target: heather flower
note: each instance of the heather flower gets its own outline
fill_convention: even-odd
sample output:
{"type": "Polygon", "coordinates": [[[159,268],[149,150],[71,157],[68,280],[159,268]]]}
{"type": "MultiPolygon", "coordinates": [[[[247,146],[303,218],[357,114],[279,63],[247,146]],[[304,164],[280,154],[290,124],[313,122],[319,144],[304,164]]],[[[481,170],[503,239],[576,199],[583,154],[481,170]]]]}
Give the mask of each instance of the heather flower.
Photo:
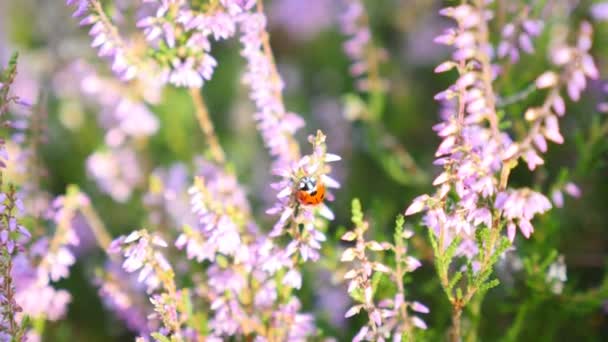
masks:
{"type": "Polygon", "coordinates": [[[552,206],[548,199],[543,195],[529,189],[521,189],[507,192],[501,192],[496,197],[495,207],[501,211],[502,215],[507,221],[507,235],[512,243],[516,232],[516,225],[518,226],[523,235],[528,239],[535,229],[530,222],[535,215],[544,213],[549,210],[552,206]]]}
{"type": "Polygon", "coordinates": [[[163,239],[156,235],[151,235],[145,230],[134,231],[126,236],[121,236],[113,241],[107,250],[111,253],[120,253],[124,256],[123,269],[129,273],[138,272],[138,281],[145,284],[148,291],[151,295],[150,300],[154,308],[155,313],[148,316],[148,319],[159,319],[164,327],[152,335],[159,334],[165,336],[171,336],[179,340],[183,339],[184,334],[188,333],[188,329],[183,329],[182,325],[188,317],[181,305],[183,296],[188,296],[187,292],[176,287],[173,270],[165,256],[157,249],[169,246],[163,239]]]}
{"type": "Polygon", "coordinates": [[[497,55],[501,58],[508,56],[512,62],[518,62],[521,50],[528,54],[534,53],[535,51],[532,39],[540,35],[542,32],[544,26],[542,21],[537,19],[531,18],[529,14],[530,10],[529,6],[524,6],[513,21],[506,24],[502,29],[501,36],[501,40],[497,48],[497,55]]]}
{"type": "Polygon", "coordinates": [[[552,62],[556,65],[562,67],[564,71],[563,77],[569,97],[574,101],[579,101],[581,92],[587,87],[586,78],[595,79],[599,78],[599,73],[592,56],[589,53],[592,43],[593,30],[591,24],[587,22],[583,22],[580,27],[577,42],[575,46],[570,46],[563,44],[554,45],[551,55],[552,62]]]}
{"type": "MultiPolygon", "coordinates": [[[[488,23],[493,14],[485,7],[486,2],[479,2],[444,8],[439,13],[455,20],[458,27],[446,29],[443,34],[436,38],[436,42],[455,47],[452,59],[439,65],[435,72],[444,72],[454,69],[458,72],[458,78],[454,84],[437,95],[436,99],[443,102],[442,122],[433,128],[442,140],[437,150],[435,164],[444,167],[432,184],[437,188],[435,194],[418,196],[406,210],[406,216],[425,211],[423,223],[431,229],[430,240],[435,255],[437,274],[453,308],[452,340],[460,340],[460,317],[462,310],[475,295],[498,285],[498,281],[489,279],[494,265],[514,240],[518,228],[527,239],[534,231],[532,220],[536,215],[544,213],[552,207],[551,202],[542,194],[527,188],[509,188],[509,174],[521,157],[531,171],[545,162],[539,155],[547,150],[547,140],[560,144],[565,140],[560,132],[558,117],[565,115],[565,105],[559,91],[565,85],[571,100],[577,101],[586,86],[586,78],[597,78],[597,69],[590,54],[592,29],[588,23],[582,23],[576,46],[570,46],[561,41],[552,44],[551,60],[562,70],[544,72],[535,81],[534,88],[549,92],[542,106],[529,108],[523,116],[530,124],[528,131],[521,140],[513,141],[507,133],[502,131],[493,82],[498,75],[493,65],[488,23]],[[461,270],[449,271],[456,256],[465,256],[461,270]],[[502,227],[506,227],[507,237],[501,237],[502,227]]],[[[519,47],[529,52],[533,51],[529,37],[540,30],[539,23],[521,23],[526,35],[521,40],[521,33],[516,33],[516,27],[507,25],[502,37],[511,38],[517,36],[519,47]]],[[[513,43],[503,43],[502,54],[510,53],[514,58],[513,43]]],[[[563,201],[559,192],[556,197],[558,203],[563,201]]],[[[576,192],[571,185],[569,191],[576,192]]],[[[562,34],[557,39],[567,37],[562,34]]]]}
{"type": "MultiPolygon", "coordinates": [[[[299,287],[301,283],[301,276],[294,263],[284,250],[280,249],[269,240],[262,236],[255,225],[251,220],[249,207],[244,192],[239,185],[234,175],[208,162],[202,162],[199,175],[190,191],[192,202],[192,209],[198,218],[193,226],[185,226],[174,244],[180,249],[185,250],[187,258],[199,261],[209,260],[213,262],[206,270],[207,286],[198,287],[197,292],[208,301],[212,312],[209,319],[210,339],[218,339],[255,333],[260,338],[267,335],[262,325],[263,320],[271,320],[273,326],[287,334],[295,334],[303,328],[292,320],[299,320],[301,314],[294,312],[292,306],[281,306],[289,312],[278,315],[275,305],[284,305],[291,297],[279,302],[278,286],[299,287]],[[250,305],[239,300],[244,295],[254,298],[250,305]],[[287,269],[281,279],[276,277],[277,271],[283,268],[287,269]],[[252,282],[259,285],[259,290],[255,292],[251,291],[252,282]],[[252,317],[248,312],[256,312],[252,317]],[[293,325],[288,329],[284,328],[293,325]]],[[[307,329],[307,335],[313,330],[307,329]]]]}
{"type": "Polygon", "coordinates": [[[603,21],[608,20],[608,2],[600,2],[592,5],[591,5],[590,9],[591,15],[595,20],[599,21],[603,21]]]}
{"type": "Polygon", "coordinates": [[[148,321],[147,314],[153,310],[145,293],[145,289],[137,286],[139,283],[135,277],[130,276],[113,262],[108,262],[104,270],[99,272],[94,279],[95,284],[99,287],[99,295],[105,306],[115,314],[120,320],[124,321],[126,325],[129,329],[142,335],[146,335],[155,328],[155,324],[148,321]]]}
{"type": "Polygon", "coordinates": [[[164,224],[169,224],[178,227],[181,225],[187,225],[191,227],[195,227],[198,221],[197,216],[192,212],[190,204],[190,197],[188,193],[191,180],[187,167],[181,163],[177,163],[165,168],[158,168],[153,171],[149,178],[148,190],[143,199],[145,205],[148,209],[149,219],[150,223],[155,226],[160,226],[164,224]]]}
{"type": "Polygon", "coordinates": [[[565,142],[560,130],[558,118],[566,114],[565,102],[560,92],[560,87],[565,86],[569,97],[574,101],[578,101],[582,92],[587,86],[586,78],[597,79],[599,75],[597,68],[589,52],[592,40],[592,29],[589,23],[583,22],[580,29],[576,46],[569,46],[564,43],[555,44],[552,49],[551,57],[553,63],[561,68],[561,72],[548,71],[542,74],[536,79],[535,84],[538,89],[548,89],[549,93],[541,106],[528,108],[525,114],[525,118],[531,125],[528,133],[525,138],[510,147],[505,153],[505,159],[515,160],[520,157],[527,163],[530,170],[534,170],[538,165],[543,165],[544,161],[539,154],[547,151],[547,140],[559,144],[565,142]]]}
{"type": "Polygon", "coordinates": [[[205,14],[196,17],[189,9],[185,1],[177,0],[156,1],[157,7],[153,16],[144,17],[138,21],[137,26],[143,30],[147,40],[157,49],[168,49],[160,62],[160,76],[162,81],[178,86],[202,88],[204,82],[210,79],[218,62],[210,54],[211,44],[208,37],[214,29],[216,33],[226,25],[233,25],[231,16],[208,18],[204,18],[205,14]],[[193,24],[195,17],[199,19],[193,24]]]}
{"type": "MultiPolygon", "coordinates": [[[[267,213],[281,216],[271,232],[271,237],[280,236],[287,230],[292,237],[296,237],[286,248],[287,257],[298,252],[303,260],[317,260],[321,242],[325,240],[325,236],[317,227],[320,223],[315,216],[316,211],[330,220],[334,216],[324,204],[316,208],[299,205],[295,195],[298,184],[302,177],[314,177],[315,181],[322,182],[328,188],[339,187],[338,183],[327,175],[330,170],[324,163],[339,160],[337,156],[326,153],[325,136],[319,131],[316,136],[309,139],[313,146],[314,152],[309,156],[301,157],[298,144],[294,137],[295,132],[304,124],[298,114],[286,112],[282,97],[284,84],[276,69],[268,41],[265,16],[261,13],[242,12],[238,18],[241,42],[243,46],[241,53],[247,61],[247,70],[242,79],[250,88],[250,96],[256,106],[257,112],[254,117],[258,122],[258,126],[265,144],[274,160],[272,166],[275,173],[284,179],[271,185],[277,192],[277,203],[267,213]],[[296,232],[300,224],[303,228],[301,232],[296,232]],[[294,216],[296,207],[302,209],[294,216]]],[[[287,283],[293,286],[300,286],[295,272],[288,272],[287,283]]]]}
{"type": "MultiPolygon", "coordinates": [[[[242,12],[251,8],[256,1],[248,1],[244,3],[237,1],[222,1],[221,5],[209,6],[205,12],[194,11],[184,0],[158,0],[148,1],[151,5],[152,13],[139,19],[136,26],[142,30],[148,45],[155,53],[143,56],[138,46],[127,41],[120,36],[117,29],[104,12],[100,3],[96,0],[79,0],[74,17],[86,16],[80,21],[82,26],[92,25],[90,32],[93,47],[99,47],[99,56],[109,56],[112,61],[112,70],[124,80],[129,80],[135,77],[156,79],[162,83],[167,83],[182,87],[192,87],[199,88],[212,77],[217,62],[211,54],[211,39],[224,40],[234,35],[237,18],[242,12]]],[[[67,0],[68,6],[76,2],[73,0],[67,0]]]]}
{"type": "Polygon", "coordinates": [[[108,194],[115,200],[119,202],[124,202],[129,199],[134,189],[142,183],[143,177],[135,151],[128,147],[120,147],[122,148],[112,149],[105,151],[99,151],[94,153],[88,157],[86,163],[87,171],[91,177],[95,180],[102,191],[108,194]]]}
{"type": "MultiPolygon", "coordinates": [[[[11,187],[7,193],[0,193],[0,203],[1,207],[0,218],[1,223],[0,232],[0,277],[2,281],[0,285],[0,334],[6,334],[20,339],[24,332],[23,328],[19,323],[17,315],[23,308],[16,293],[14,277],[14,267],[20,267],[14,260],[17,250],[22,249],[22,243],[30,237],[29,231],[17,222],[15,210],[16,195],[14,187],[11,187]]],[[[0,186],[2,181],[0,172],[0,186]]]]}
{"type": "Polygon", "coordinates": [[[176,246],[181,249],[185,247],[189,258],[195,258],[200,262],[207,260],[213,261],[217,252],[229,256],[234,256],[241,247],[241,232],[243,232],[249,216],[249,210],[245,195],[239,186],[234,175],[223,173],[216,167],[212,165],[206,165],[202,171],[201,177],[195,180],[195,185],[190,188],[192,210],[198,217],[198,225],[192,228],[186,227],[176,242],[176,246]]]}
{"type": "Polygon", "coordinates": [[[551,199],[554,205],[559,208],[562,208],[564,204],[564,199],[563,192],[574,198],[580,198],[581,194],[580,188],[575,184],[571,182],[568,182],[562,186],[554,188],[551,194],[551,199]]]}
{"type": "Polygon", "coordinates": [[[298,313],[299,302],[292,296],[280,301],[278,292],[281,285],[293,286],[284,280],[290,278],[301,279],[290,258],[285,256],[284,251],[276,247],[271,241],[261,237],[257,237],[254,232],[243,235],[254,240],[246,244],[242,244],[238,252],[227,265],[223,266],[216,264],[212,265],[207,271],[209,287],[205,290],[205,296],[209,298],[210,304],[213,314],[209,322],[212,337],[223,338],[230,336],[247,335],[253,333],[260,338],[270,338],[272,331],[278,332],[287,339],[289,335],[296,340],[301,340],[314,332],[314,326],[310,315],[298,313]],[[276,272],[281,268],[287,268],[288,270],[282,281],[276,278],[276,272]],[[244,296],[250,296],[255,299],[249,304],[240,300],[244,296]],[[267,332],[262,325],[265,320],[270,320],[271,326],[267,332]],[[251,283],[259,284],[259,290],[252,292],[251,283]],[[247,313],[254,312],[253,316],[247,313]]]}
{"type": "Polygon", "coordinates": [[[102,7],[98,0],[66,0],[66,6],[76,5],[76,10],[73,15],[74,18],[83,17],[80,22],[80,26],[91,26],[89,33],[92,39],[91,47],[98,49],[98,53],[100,57],[108,57],[111,61],[112,67],[112,71],[118,75],[121,79],[126,80],[132,79],[148,67],[144,66],[139,58],[135,53],[135,48],[123,40],[118,31],[104,12],[102,7]]]}
{"type": "Polygon", "coordinates": [[[243,46],[241,53],[247,62],[247,69],[243,76],[243,82],[250,87],[250,97],[255,103],[257,112],[254,116],[265,144],[274,160],[274,167],[281,167],[299,158],[299,147],[293,136],[299,128],[303,127],[304,122],[297,114],[287,112],[282,101],[282,92],[284,84],[277,71],[273,61],[267,55],[272,52],[265,50],[266,18],[260,13],[246,13],[239,15],[239,29],[241,33],[240,40],[243,46]]]}
{"type": "Polygon", "coordinates": [[[328,219],[333,219],[333,213],[324,203],[317,206],[309,206],[300,204],[296,196],[301,178],[308,177],[322,183],[328,188],[337,188],[340,184],[328,175],[331,169],[328,163],[339,160],[341,157],[326,152],[325,137],[319,130],[316,136],[310,136],[309,140],[313,147],[313,152],[309,155],[305,156],[298,161],[293,163],[288,167],[275,170],[276,174],[283,178],[271,186],[278,191],[277,202],[267,213],[280,216],[270,235],[274,238],[286,233],[295,238],[287,247],[288,254],[292,254],[298,251],[303,260],[317,260],[319,256],[320,242],[325,240],[324,234],[318,228],[316,213],[328,219]],[[299,224],[303,227],[302,231],[297,232],[299,224]]]}
{"type": "Polygon", "coordinates": [[[40,318],[52,321],[58,320],[64,317],[72,297],[68,291],[55,289],[51,283],[69,277],[69,268],[74,264],[76,260],[70,248],[79,244],[79,239],[75,232],[73,224],[76,213],[83,206],[88,205],[89,201],[87,197],[74,188],[69,188],[65,196],[60,196],[54,199],[50,218],[56,227],[55,233],[50,238],[43,236],[38,239],[29,247],[28,251],[20,254],[16,260],[20,267],[13,272],[16,283],[16,301],[23,307],[23,314],[33,318],[40,318]]]}
{"type": "Polygon", "coordinates": [[[316,327],[314,323],[314,318],[309,314],[303,314],[299,312],[301,305],[298,299],[293,296],[286,304],[282,304],[273,314],[273,328],[278,329],[284,329],[288,332],[284,338],[288,341],[292,341],[296,342],[309,340],[310,336],[314,334],[316,330],[316,327]]]}
{"type": "Polygon", "coordinates": [[[53,237],[49,242],[48,249],[38,266],[38,270],[41,281],[48,284],[49,280],[55,282],[69,275],[69,267],[75,263],[75,258],[68,246],[75,246],[79,244],[79,240],[73,226],[73,220],[79,207],[88,204],[89,200],[85,195],[79,192],[69,191],[67,195],[58,197],[53,201],[54,213],[53,219],[57,228],[53,237]]]}
{"type": "Polygon", "coordinates": [[[333,17],[337,11],[334,2],[330,0],[311,0],[304,2],[297,0],[284,0],[279,2],[273,2],[271,5],[269,18],[273,26],[278,26],[285,29],[290,37],[300,40],[308,40],[313,39],[316,35],[329,27],[333,22],[333,17]],[[305,13],[308,15],[302,16],[294,15],[294,13],[305,13]]]}
{"type": "MultiPolygon", "coordinates": [[[[485,200],[495,198],[494,206],[508,222],[508,237],[514,239],[516,223],[528,238],[533,230],[530,220],[537,213],[542,213],[552,207],[544,195],[529,190],[505,191],[507,179],[502,179],[505,168],[512,168],[509,162],[521,157],[532,171],[544,162],[539,153],[547,150],[546,139],[560,144],[564,140],[559,131],[557,116],[564,113],[563,100],[557,91],[561,77],[553,73],[542,74],[536,81],[537,88],[553,88],[542,107],[528,109],[524,117],[533,124],[529,135],[522,141],[513,144],[508,135],[498,129],[494,97],[491,86],[493,75],[487,48],[481,40],[486,33],[479,24],[486,19],[474,6],[466,5],[444,9],[441,13],[455,19],[459,25],[458,29],[448,29],[435,40],[440,43],[455,46],[454,60],[443,63],[437,67],[436,72],[444,72],[454,68],[458,69],[460,76],[454,85],[437,95],[437,100],[448,101],[457,98],[459,108],[449,107],[443,114],[444,121],[433,128],[443,140],[436,153],[436,164],[444,166],[444,171],[432,183],[439,188],[434,198],[427,195],[418,197],[406,211],[407,216],[428,209],[424,222],[441,238],[440,247],[444,249],[454,236],[461,235],[465,240],[474,238],[473,233],[478,226],[493,227],[495,218],[492,206],[488,207],[485,200]],[[447,196],[453,189],[460,200],[444,207],[447,196]],[[523,204],[532,206],[525,212],[515,209],[523,204]],[[481,63],[480,69],[471,67],[472,63],[481,63]],[[485,121],[489,127],[481,124],[485,121]]],[[[578,47],[591,44],[580,43],[588,38],[589,28],[583,24],[583,30],[587,35],[581,34],[578,47]]],[[[584,49],[568,50],[586,60],[588,46],[584,49]]],[[[573,73],[567,70],[565,76],[573,73]]],[[[588,72],[595,68],[588,67],[588,72]]]]}
{"type": "Polygon", "coordinates": [[[347,271],[344,277],[348,282],[348,292],[359,304],[354,305],[346,312],[345,317],[351,317],[365,310],[368,316],[368,322],[359,331],[353,341],[383,341],[391,339],[397,341],[403,338],[412,337],[412,328],[427,329],[427,325],[416,313],[428,314],[429,310],[426,306],[417,301],[411,302],[405,301],[405,297],[403,279],[405,274],[413,271],[420,266],[420,262],[411,256],[407,256],[407,246],[403,243],[414,235],[412,231],[403,229],[404,221],[402,215],[397,219],[395,233],[394,244],[365,240],[365,234],[369,227],[369,223],[363,220],[360,204],[356,199],[353,203],[353,221],[356,230],[346,232],[342,237],[343,241],[355,242],[355,246],[346,249],[342,254],[341,261],[354,263],[352,268],[347,271]],[[377,303],[373,300],[375,289],[372,280],[375,273],[383,273],[388,274],[397,286],[397,293],[392,298],[385,298],[377,303]],[[391,267],[370,258],[371,253],[379,253],[388,250],[394,251],[395,257],[395,266],[391,267]]]}
{"type": "Polygon", "coordinates": [[[168,277],[172,272],[170,264],[161,253],[155,250],[156,247],[166,247],[167,243],[158,236],[149,236],[145,230],[135,231],[126,236],[121,236],[113,241],[108,250],[111,253],[117,253],[122,252],[125,259],[122,266],[126,272],[131,273],[139,271],[138,281],[146,284],[148,292],[152,292],[161,285],[161,277],[168,277]]]}
{"type": "Polygon", "coordinates": [[[352,62],[349,70],[352,76],[359,78],[357,82],[357,88],[361,91],[373,91],[385,88],[384,81],[379,78],[378,71],[378,65],[381,59],[385,58],[385,52],[373,45],[371,33],[369,26],[369,20],[363,4],[360,0],[348,0],[346,3],[346,8],[342,14],[340,20],[340,28],[344,35],[348,36],[348,40],[342,45],[345,52],[352,62]]]}
{"type": "Polygon", "coordinates": [[[106,130],[104,140],[109,147],[116,147],[126,144],[131,140],[140,139],[154,135],[159,130],[159,121],[149,108],[147,104],[158,104],[160,97],[160,86],[153,82],[133,82],[125,84],[98,74],[92,66],[83,61],[79,60],[72,63],[56,75],[53,81],[60,96],[71,98],[80,98],[84,96],[87,101],[99,107],[98,122],[106,130]]]}

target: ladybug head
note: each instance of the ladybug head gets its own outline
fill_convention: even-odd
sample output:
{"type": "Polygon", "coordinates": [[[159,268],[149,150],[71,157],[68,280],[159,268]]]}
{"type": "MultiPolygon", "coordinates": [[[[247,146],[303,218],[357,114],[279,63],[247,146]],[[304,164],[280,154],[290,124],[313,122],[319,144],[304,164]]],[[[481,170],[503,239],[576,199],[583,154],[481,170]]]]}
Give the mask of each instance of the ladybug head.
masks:
{"type": "Polygon", "coordinates": [[[311,192],[315,190],[316,188],[316,180],[312,177],[304,177],[300,179],[298,189],[301,191],[311,192]]]}

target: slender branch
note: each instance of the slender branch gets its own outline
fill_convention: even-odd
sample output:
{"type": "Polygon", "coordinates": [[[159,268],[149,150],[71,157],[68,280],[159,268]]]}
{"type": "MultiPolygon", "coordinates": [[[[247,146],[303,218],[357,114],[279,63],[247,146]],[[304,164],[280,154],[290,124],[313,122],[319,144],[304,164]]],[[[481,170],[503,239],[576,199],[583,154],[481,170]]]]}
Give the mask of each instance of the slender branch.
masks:
{"type": "Polygon", "coordinates": [[[91,229],[100,247],[105,251],[109,246],[112,240],[111,237],[102,221],[94,208],[89,204],[81,207],[80,210],[91,229]]]}
{"type": "MultiPolygon", "coordinates": [[[[264,53],[271,66],[269,78],[278,86],[274,87],[274,91],[273,94],[282,107],[284,107],[282,88],[283,81],[278,71],[271,45],[270,46],[269,34],[267,30],[263,28],[263,33],[261,33],[262,44],[264,53]]],[[[286,138],[289,144],[290,151],[294,157],[294,161],[300,159],[300,149],[299,144],[293,135],[285,135],[286,138]]],[[[257,0],[257,12],[264,17],[264,9],[263,0],[257,0]]],[[[284,108],[282,113],[275,113],[280,116],[284,115],[284,108]]]]}
{"type": "MultiPolygon", "coordinates": [[[[281,81],[276,65],[275,59],[270,45],[269,36],[268,32],[265,30],[262,36],[262,41],[264,54],[265,54],[267,59],[271,62],[272,69],[271,70],[272,78],[274,82],[281,82],[281,81]]],[[[257,10],[259,14],[264,15],[264,9],[263,0],[257,0],[257,10]]],[[[275,91],[275,95],[280,101],[280,103],[283,103],[282,92],[279,90],[275,91]]]]}
{"type": "MultiPolygon", "coordinates": [[[[499,119],[496,110],[496,99],[492,84],[493,80],[491,60],[486,48],[490,45],[489,36],[489,30],[487,22],[485,18],[481,18],[477,30],[479,46],[479,51],[476,56],[481,66],[481,79],[483,83],[484,98],[487,102],[488,111],[487,116],[494,139],[500,139],[499,119]]],[[[452,316],[452,329],[450,338],[452,342],[461,342],[461,321],[462,311],[477,292],[479,288],[479,284],[467,284],[464,296],[461,298],[457,296],[452,302],[453,307],[452,316]]],[[[499,237],[501,228],[499,216],[495,214],[493,219],[489,240],[485,249],[478,274],[482,274],[492,267],[492,259],[499,237]]],[[[501,180],[499,186],[499,190],[505,190],[511,167],[511,163],[505,163],[501,171],[501,180]]],[[[485,15],[485,4],[483,0],[476,0],[474,4],[481,16],[485,15]]],[[[464,118],[463,98],[459,96],[459,123],[462,123],[464,118]]]]}
{"type": "Polygon", "coordinates": [[[190,94],[192,98],[196,113],[196,117],[203,132],[207,143],[211,152],[212,157],[214,161],[220,164],[225,164],[225,154],[220,144],[216,134],[206,106],[203,98],[198,88],[190,88],[190,94]]]}
{"type": "Polygon", "coordinates": [[[461,340],[461,320],[462,306],[458,305],[455,305],[453,309],[452,318],[452,328],[450,336],[450,341],[453,342],[460,342],[461,340]]]}
{"type": "MultiPolygon", "coordinates": [[[[488,118],[492,131],[496,138],[500,137],[499,120],[496,111],[496,101],[492,84],[493,79],[492,72],[492,66],[490,57],[487,51],[487,47],[490,46],[488,25],[485,18],[481,18],[478,28],[479,49],[480,51],[477,56],[481,65],[482,76],[482,80],[484,84],[484,93],[487,103],[487,108],[489,109],[488,118]]],[[[475,4],[481,16],[485,16],[485,5],[483,0],[476,0],[475,4]]]]}

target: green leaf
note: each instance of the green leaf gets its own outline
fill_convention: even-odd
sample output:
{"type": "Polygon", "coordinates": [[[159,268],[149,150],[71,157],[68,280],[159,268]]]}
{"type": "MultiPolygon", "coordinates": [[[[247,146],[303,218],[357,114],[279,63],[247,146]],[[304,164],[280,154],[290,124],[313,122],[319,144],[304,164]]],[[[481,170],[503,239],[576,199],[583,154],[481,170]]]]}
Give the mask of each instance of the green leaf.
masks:
{"type": "Polygon", "coordinates": [[[362,211],[361,204],[358,198],[354,198],[352,201],[352,221],[355,225],[360,226],[363,222],[363,215],[362,211]]]}
{"type": "Polygon", "coordinates": [[[539,266],[540,269],[544,271],[545,270],[555,261],[558,256],[558,254],[557,250],[553,249],[552,249],[547,256],[539,266]]]}
{"type": "Polygon", "coordinates": [[[161,342],[171,342],[171,340],[167,337],[157,332],[153,332],[155,333],[151,333],[151,335],[156,341],[161,342]]]}
{"type": "Polygon", "coordinates": [[[438,244],[436,238],[432,229],[427,229],[428,234],[431,245],[433,249],[434,255],[436,255],[436,256],[440,254],[438,250],[438,244]]]}
{"type": "Polygon", "coordinates": [[[360,302],[365,302],[364,298],[364,294],[362,289],[358,288],[349,293],[350,297],[354,299],[355,301],[360,302]]]}
{"type": "Polygon", "coordinates": [[[444,256],[445,254],[445,261],[449,264],[453,258],[456,251],[462,240],[463,239],[459,236],[452,240],[450,244],[446,250],[444,256]]]}
{"type": "Polygon", "coordinates": [[[228,267],[229,263],[228,259],[224,256],[219,254],[216,257],[216,261],[219,266],[224,269],[228,267]]]}
{"type": "Polygon", "coordinates": [[[488,282],[484,283],[479,289],[478,291],[478,295],[482,295],[484,294],[489,290],[499,285],[500,283],[501,282],[497,279],[493,279],[488,282]]]}
{"type": "Polygon", "coordinates": [[[453,276],[448,285],[448,290],[451,292],[453,288],[459,281],[462,277],[463,276],[463,272],[461,271],[457,271],[453,276]]]}

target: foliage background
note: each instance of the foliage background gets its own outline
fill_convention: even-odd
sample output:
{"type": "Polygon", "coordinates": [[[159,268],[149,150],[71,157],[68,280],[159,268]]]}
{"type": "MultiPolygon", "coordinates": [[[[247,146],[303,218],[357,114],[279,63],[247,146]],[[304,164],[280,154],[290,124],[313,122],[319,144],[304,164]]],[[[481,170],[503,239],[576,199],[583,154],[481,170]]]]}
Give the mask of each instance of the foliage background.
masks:
{"type": "MultiPolygon", "coordinates": [[[[331,319],[331,309],[343,308],[347,299],[344,285],[331,284],[332,268],[339,244],[339,232],[350,226],[350,201],[360,197],[371,223],[373,236],[379,240],[391,239],[395,215],[403,211],[414,196],[431,191],[430,178],[438,172],[431,164],[438,140],[431,128],[438,120],[438,106],[432,96],[449,85],[454,75],[434,75],[433,68],[447,57],[447,50],[432,43],[432,38],[449,23],[436,14],[442,2],[427,0],[393,0],[367,1],[375,42],[386,49],[388,57],[380,72],[390,83],[379,118],[368,121],[351,121],[344,116],[344,104],[358,94],[348,71],[349,62],[342,50],[343,37],[337,27],[338,12],[331,0],[311,0],[307,7],[294,0],[268,1],[272,45],[287,86],[285,99],[289,109],[302,114],[307,122],[307,132],[300,132],[300,141],[318,128],[326,131],[330,151],[343,155],[337,174],[343,185],[332,204],[337,219],[331,223],[329,236],[333,236],[324,246],[324,262],[307,266],[302,295],[305,310],[316,312],[321,328],[341,341],[353,336],[362,321],[331,319]],[[395,161],[395,147],[381,148],[383,139],[392,139],[412,155],[415,166],[395,161]]],[[[581,103],[567,103],[569,113],[561,123],[566,144],[551,146],[543,167],[533,175],[519,165],[512,180],[519,185],[537,185],[547,193],[553,183],[566,175],[580,186],[584,195],[579,199],[567,198],[565,207],[552,210],[538,221],[531,240],[517,239],[518,255],[529,263],[529,269],[514,271],[507,260],[498,272],[502,285],[488,293],[479,308],[483,314],[469,313],[464,328],[476,326],[481,340],[544,341],[599,341],[608,339],[608,300],[606,266],[608,259],[608,166],[606,116],[597,112],[596,104],[608,96],[602,92],[603,81],[593,82],[581,103]],[[545,281],[544,261],[553,262],[555,253],[564,254],[569,277],[562,295],[554,295],[545,281]]],[[[142,189],[126,204],[119,204],[102,194],[86,175],[85,159],[103,143],[94,108],[60,98],[57,91],[63,85],[53,82],[56,73],[77,57],[96,64],[100,73],[109,74],[107,64],[97,59],[84,30],[79,28],[62,1],[34,0],[1,0],[0,5],[0,60],[4,63],[12,50],[21,52],[19,74],[21,91],[37,103],[35,110],[48,113],[48,143],[41,147],[40,156],[49,172],[43,183],[55,194],[63,193],[68,184],[78,184],[91,198],[114,237],[139,227],[143,220],[142,189]],[[69,128],[69,120],[78,122],[69,128]]],[[[212,80],[202,90],[221,142],[257,212],[263,212],[269,196],[266,189],[269,161],[251,117],[252,108],[239,78],[243,65],[235,40],[214,49],[219,65],[212,80]]],[[[90,280],[96,267],[103,265],[104,253],[93,244],[81,252],[69,279],[60,284],[74,295],[67,319],[47,327],[48,341],[87,341],[132,340],[131,334],[104,309],[90,280]]],[[[193,114],[193,107],[186,90],[167,88],[161,104],[152,109],[161,121],[161,130],[141,147],[150,165],[167,165],[179,161],[188,162],[203,151],[204,141],[193,114]]],[[[415,226],[416,235],[412,251],[424,264],[410,279],[409,294],[430,306],[428,340],[439,340],[450,323],[449,306],[434,273],[425,227],[415,226]]],[[[538,52],[514,65],[508,80],[497,85],[500,95],[509,95],[523,89],[545,70],[547,31],[536,42],[538,52]]],[[[608,74],[608,22],[595,24],[594,54],[602,75],[608,74]]],[[[572,27],[588,16],[589,2],[581,1],[571,18],[546,18],[546,26],[554,20],[569,20],[572,27]]],[[[524,104],[507,107],[505,114],[516,123],[522,119],[524,104]]],[[[498,1],[498,18],[505,1],[498,1]]],[[[533,7],[545,1],[530,1],[533,7]]],[[[493,40],[498,39],[494,25],[493,40]]]]}

